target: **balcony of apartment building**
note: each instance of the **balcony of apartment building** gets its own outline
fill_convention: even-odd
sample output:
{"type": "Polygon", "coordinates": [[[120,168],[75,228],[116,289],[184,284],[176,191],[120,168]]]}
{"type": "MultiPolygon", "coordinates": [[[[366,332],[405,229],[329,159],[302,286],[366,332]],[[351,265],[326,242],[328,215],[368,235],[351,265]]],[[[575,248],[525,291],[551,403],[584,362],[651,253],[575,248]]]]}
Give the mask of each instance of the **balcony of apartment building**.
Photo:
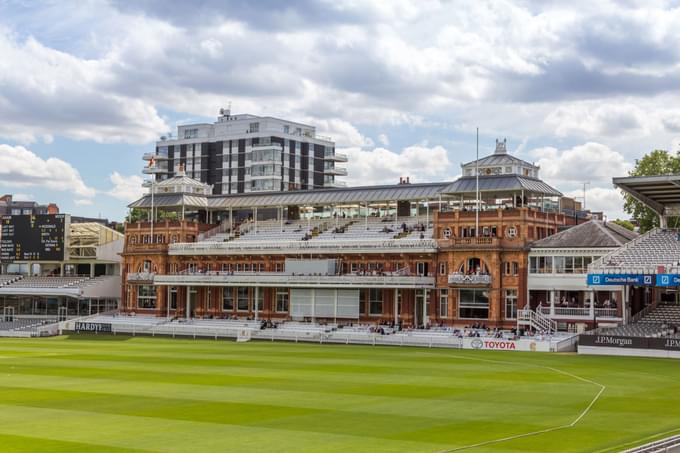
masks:
{"type": "Polygon", "coordinates": [[[344,162],[342,163],[348,162],[348,157],[346,154],[337,152],[333,149],[327,149],[324,154],[324,159],[329,161],[340,162],[344,162]]]}

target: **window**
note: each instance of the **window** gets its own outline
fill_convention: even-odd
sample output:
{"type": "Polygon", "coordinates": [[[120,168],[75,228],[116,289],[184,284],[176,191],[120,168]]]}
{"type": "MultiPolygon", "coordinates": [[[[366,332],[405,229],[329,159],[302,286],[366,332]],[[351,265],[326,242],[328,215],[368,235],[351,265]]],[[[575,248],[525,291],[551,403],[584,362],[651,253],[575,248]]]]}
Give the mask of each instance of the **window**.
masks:
{"type": "Polygon", "coordinates": [[[489,312],[489,294],[487,290],[473,289],[459,289],[459,317],[466,319],[487,319],[489,312]]]}
{"type": "Polygon", "coordinates": [[[507,276],[517,276],[519,273],[519,266],[518,262],[505,262],[504,265],[504,274],[507,276]]]}
{"type": "Polygon", "coordinates": [[[264,289],[262,288],[258,288],[256,292],[257,296],[255,302],[255,310],[259,312],[263,311],[264,307],[264,289]]]}
{"type": "Polygon", "coordinates": [[[369,315],[381,315],[383,311],[383,290],[379,288],[371,288],[369,291],[369,315]]]}
{"type": "Polygon", "coordinates": [[[283,272],[283,263],[278,262],[276,263],[275,264],[275,272],[283,272]]]}
{"type": "Polygon", "coordinates": [[[291,133],[290,132],[290,126],[288,125],[284,125],[283,128],[283,132],[287,134],[291,133]]]}
{"type": "Polygon", "coordinates": [[[447,318],[448,316],[448,289],[440,289],[439,294],[439,316],[442,318],[447,318]]]}
{"type": "Polygon", "coordinates": [[[237,292],[237,311],[249,311],[249,306],[248,287],[238,287],[237,292]]]}
{"type": "Polygon", "coordinates": [[[505,307],[505,319],[516,319],[517,315],[517,289],[506,289],[504,293],[505,307]]]}
{"type": "Polygon", "coordinates": [[[170,305],[170,309],[175,310],[177,309],[178,295],[177,287],[171,287],[170,290],[170,302],[169,300],[170,305]]]}
{"type": "Polygon", "coordinates": [[[287,288],[276,288],[276,312],[281,313],[287,313],[289,310],[289,293],[287,288]]]}
{"type": "Polygon", "coordinates": [[[138,287],[137,304],[138,308],[143,309],[152,309],[156,308],[156,290],[154,286],[147,285],[143,285],[138,287]]]}
{"type": "Polygon", "coordinates": [[[151,261],[149,260],[144,260],[143,263],[143,272],[147,273],[151,272],[152,266],[151,261]]]}
{"type": "Polygon", "coordinates": [[[450,238],[452,235],[452,230],[450,227],[446,227],[442,232],[442,237],[445,239],[450,239],[450,238]]]}
{"type": "Polygon", "coordinates": [[[255,133],[259,132],[259,122],[249,123],[249,132],[251,133],[255,133]]]}
{"type": "Polygon", "coordinates": [[[402,294],[400,290],[399,289],[395,289],[395,290],[397,293],[397,314],[400,315],[401,315],[402,311],[402,294]]]}
{"type": "Polygon", "coordinates": [[[225,287],[223,290],[223,302],[222,300],[223,311],[233,311],[234,307],[234,288],[225,287]]]}
{"type": "Polygon", "coordinates": [[[445,262],[440,262],[439,265],[439,275],[446,275],[447,271],[447,263],[445,262]]]}
{"type": "Polygon", "coordinates": [[[552,273],[552,267],[553,257],[548,256],[546,257],[530,257],[530,273],[541,274],[552,273]]]}

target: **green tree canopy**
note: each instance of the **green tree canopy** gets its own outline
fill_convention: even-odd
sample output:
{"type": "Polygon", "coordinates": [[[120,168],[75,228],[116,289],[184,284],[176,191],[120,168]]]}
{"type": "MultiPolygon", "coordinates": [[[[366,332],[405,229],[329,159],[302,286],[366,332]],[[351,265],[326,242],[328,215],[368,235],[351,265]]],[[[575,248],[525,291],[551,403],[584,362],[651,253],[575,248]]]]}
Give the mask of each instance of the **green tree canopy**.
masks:
{"type": "Polygon", "coordinates": [[[617,219],[612,222],[627,229],[633,232],[635,227],[634,227],[633,223],[627,220],[617,219]]]}
{"type": "MultiPolygon", "coordinates": [[[[629,173],[630,176],[648,176],[661,175],[680,174],[680,153],[677,152],[673,153],[663,150],[654,150],[636,161],[635,167],[629,173]]],[[[628,194],[625,194],[624,210],[631,215],[632,218],[638,222],[640,228],[640,232],[643,233],[659,225],[659,219],[657,214],[652,210],[628,194]]],[[[680,218],[669,218],[669,227],[680,225],[680,218]]]]}

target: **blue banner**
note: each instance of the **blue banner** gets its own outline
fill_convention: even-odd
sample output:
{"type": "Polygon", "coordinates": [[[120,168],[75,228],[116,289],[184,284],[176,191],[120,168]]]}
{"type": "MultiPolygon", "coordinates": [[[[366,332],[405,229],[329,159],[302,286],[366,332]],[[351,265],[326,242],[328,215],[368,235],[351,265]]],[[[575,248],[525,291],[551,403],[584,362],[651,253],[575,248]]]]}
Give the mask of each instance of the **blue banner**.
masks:
{"type": "Polygon", "coordinates": [[[661,287],[670,286],[680,286],[680,274],[656,274],[656,286],[663,286],[661,287]]]}
{"type": "Polygon", "coordinates": [[[654,286],[655,282],[654,275],[646,274],[587,274],[587,284],[591,286],[622,285],[650,286],[654,286]]]}

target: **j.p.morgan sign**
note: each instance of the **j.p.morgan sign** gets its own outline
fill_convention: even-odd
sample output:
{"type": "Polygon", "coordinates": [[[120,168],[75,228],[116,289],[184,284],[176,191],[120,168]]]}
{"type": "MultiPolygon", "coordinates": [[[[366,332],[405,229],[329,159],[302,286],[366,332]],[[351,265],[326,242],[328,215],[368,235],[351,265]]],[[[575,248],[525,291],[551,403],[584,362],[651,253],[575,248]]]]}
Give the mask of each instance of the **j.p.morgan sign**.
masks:
{"type": "Polygon", "coordinates": [[[75,332],[97,332],[108,333],[112,332],[112,328],[111,324],[107,323],[102,323],[80,322],[75,322],[75,332]]]}
{"type": "Polygon", "coordinates": [[[680,339],[666,338],[653,338],[631,337],[618,336],[596,335],[581,335],[579,338],[579,345],[584,346],[609,347],[615,348],[638,349],[649,349],[672,350],[680,351],[680,339]]]}

